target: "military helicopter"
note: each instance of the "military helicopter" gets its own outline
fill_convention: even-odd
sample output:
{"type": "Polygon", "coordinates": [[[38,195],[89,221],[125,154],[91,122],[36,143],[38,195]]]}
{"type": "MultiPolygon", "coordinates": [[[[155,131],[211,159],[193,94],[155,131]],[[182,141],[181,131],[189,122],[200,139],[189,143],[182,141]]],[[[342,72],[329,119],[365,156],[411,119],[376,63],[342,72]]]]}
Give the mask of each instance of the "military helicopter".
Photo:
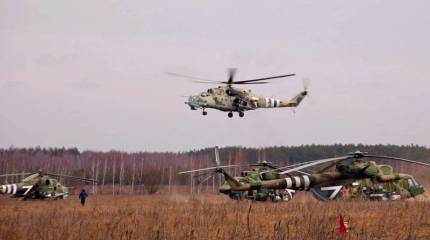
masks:
{"type": "MultiPolygon", "coordinates": [[[[281,189],[293,193],[296,191],[311,191],[317,199],[324,201],[338,199],[364,199],[387,200],[396,200],[409,198],[417,196],[425,192],[425,189],[410,175],[402,173],[395,173],[391,165],[385,164],[377,164],[373,161],[364,161],[365,158],[401,161],[415,164],[430,167],[430,164],[407,159],[388,156],[370,155],[365,152],[356,151],[344,156],[301,163],[287,166],[271,170],[260,172],[260,181],[237,178],[233,177],[224,170],[227,166],[220,166],[212,168],[218,173],[222,173],[226,181],[218,190],[222,193],[227,194],[231,197],[240,192],[263,189],[272,190],[281,189]],[[303,171],[303,169],[328,163],[329,165],[315,173],[308,173],[303,171]],[[274,172],[278,176],[285,175],[285,177],[268,180],[263,180],[265,175],[274,172]],[[334,166],[335,166],[335,171],[327,171],[334,166]]],[[[191,172],[202,171],[200,168],[199,170],[186,171],[191,172]]]]}
{"type": "Polygon", "coordinates": [[[289,176],[283,179],[262,182],[262,187],[270,189],[286,188],[298,191],[311,191],[317,199],[324,201],[338,199],[336,198],[357,199],[396,200],[418,196],[426,191],[421,185],[417,183],[413,176],[402,173],[395,173],[392,166],[385,164],[377,164],[373,161],[364,161],[363,158],[401,161],[415,164],[430,167],[430,164],[420,162],[407,159],[388,156],[370,155],[365,152],[356,151],[345,156],[306,162],[292,168],[287,165],[288,169],[278,174],[287,174],[296,173],[312,166],[328,163],[331,164],[315,173],[311,174],[307,173],[296,176],[289,176]],[[329,171],[327,170],[334,166],[336,171],[329,171]],[[351,163],[342,163],[349,160],[351,163]]]}
{"type": "Polygon", "coordinates": [[[271,162],[263,161],[247,165],[252,168],[241,172],[239,177],[234,177],[224,170],[226,168],[230,168],[243,167],[238,165],[230,165],[220,166],[219,151],[218,147],[215,147],[215,162],[216,166],[212,167],[187,171],[179,172],[179,174],[182,174],[198,172],[206,172],[204,173],[193,176],[199,178],[207,176],[207,177],[197,183],[201,184],[208,180],[216,174],[223,174],[226,181],[219,189],[220,193],[226,194],[231,198],[236,200],[245,199],[260,201],[265,201],[269,200],[276,201],[289,201],[293,196],[295,191],[287,189],[270,189],[262,187],[249,189],[242,189],[240,185],[247,184],[253,186],[259,185],[262,181],[266,181],[280,179],[281,175],[279,173],[278,167],[271,162]]]}
{"type": "Polygon", "coordinates": [[[0,177],[17,176],[27,176],[18,183],[2,185],[0,187],[0,193],[10,195],[16,198],[22,198],[23,200],[30,199],[64,199],[68,197],[69,193],[68,188],[62,185],[62,184],[52,177],[56,177],[67,178],[87,182],[96,183],[96,180],[78,177],[58,174],[45,173],[40,170],[35,173],[24,173],[6,174],[0,175],[0,177]]]}
{"type": "Polygon", "coordinates": [[[183,77],[198,79],[197,83],[222,84],[226,84],[224,85],[209,89],[205,92],[203,92],[198,95],[190,96],[185,103],[193,110],[202,109],[202,114],[207,115],[206,109],[211,108],[226,112],[228,112],[228,118],[233,118],[233,112],[238,112],[239,117],[244,117],[244,112],[261,108],[272,108],[297,107],[308,93],[306,84],[304,90],[290,100],[281,100],[269,97],[254,95],[251,91],[233,87],[235,85],[264,84],[270,83],[265,80],[268,80],[295,76],[295,74],[290,74],[267,77],[262,78],[238,81],[233,80],[237,69],[228,69],[228,81],[216,81],[204,80],[200,78],[196,78],[174,73],[166,73],[168,74],[183,77]]]}

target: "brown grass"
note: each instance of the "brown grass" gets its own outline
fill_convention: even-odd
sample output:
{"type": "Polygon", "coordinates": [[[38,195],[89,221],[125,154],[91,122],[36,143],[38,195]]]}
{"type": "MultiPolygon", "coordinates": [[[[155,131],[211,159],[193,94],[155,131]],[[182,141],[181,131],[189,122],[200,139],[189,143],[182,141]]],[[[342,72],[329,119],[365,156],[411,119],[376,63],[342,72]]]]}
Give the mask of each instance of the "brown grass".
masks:
{"type": "Polygon", "coordinates": [[[167,239],[338,239],[338,219],[340,214],[350,221],[351,229],[346,239],[430,239],[430,201],[371,202],[357,201],[318,202],[305,193],[288,203],[252,203],[245,201],[237,202],[220,195],[210,194],[195,196],[183,194],[165,194],[138,196],[90,196],[88,203],[85,207],[81,207],[76,196],[72,196],[66,201],[23,201],[7,198],[0,198],[1,209],[0,214],[0,239],[167,239]]]}

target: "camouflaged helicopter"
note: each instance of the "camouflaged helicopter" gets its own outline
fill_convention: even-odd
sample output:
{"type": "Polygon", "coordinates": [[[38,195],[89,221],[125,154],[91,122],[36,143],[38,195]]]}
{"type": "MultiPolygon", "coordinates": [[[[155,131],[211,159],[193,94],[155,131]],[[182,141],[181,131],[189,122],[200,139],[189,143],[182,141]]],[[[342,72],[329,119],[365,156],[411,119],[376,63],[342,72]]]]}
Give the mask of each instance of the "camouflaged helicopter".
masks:
{"type": "Polygon", "coordinates": [[[268,181],[278,179],[280,179],[281,176],[277,166],[270,162],[263,161],[247,165],[252,168],[241,172],[239,177],[234,177],[224,170],[226,168],[231,168],[242,167],[238,165],[230,165],[220,166],[219,149],[215,146],[215,162],[216,166],[212,167],[187,171],[179,172],[179,174],[185,174],[199,172],[207,172],[202,174],[198,174],[193,177],[199,178],[207,176],[207,177],[197,182],[201,184],[208,180],[216,174],[222,174],[226,182],[219,188],[219,192],[227,195],[232,199],[237,200],[246,199],[258,201],[265,201],[269,200],[274,201],[289,201],[293,196],[296,191],[289,189],[271,189],[262,187],[242,190],[240,186],[244,184],[257,185],[263,181],[268,181]]]}
{"type": "Polygon", "coordinates": [[[213,81],[197,78],[187,76],[174,73],[166,73],[168,74],[183,77],[198,79],[197,83],[221,84],[225,84],[225,86],[219,86],[215,88],[211,88],[206,91],[201,93],[198,95],[190,96],[185,103],[189,106],[191,110],[195,110],[202,109],[202,114],[207,115],[206,109],[211,108],[226,112],[228,112],[228,118],[233,118],[233,112],[238,112],[239,117],[244,117],[244,112],[261,108],[274,108],[297,107],[308,93],[306,84],[304,90],[290,100],[282,100],[264,96],[254,95],[251,91],[233,87],[233,85],[265,84],[269,83],[266,80],[295,76],[295,74],[280,75],[262,78],[238,81],[233,80],[237,69],[229,69],[227,81],[213,81]]]}
{"type": "Polygon", "coordinates": [[[38,199],[42,200],[47,199],[64,199],[68,197],[69,193],[68,188],[63,185],[52,177],[58,177],[65,178],[87,182],[96,183],[96,180],[78,177],[58,174],[45,173],[40,170],[36,173],[22,173],[6,174],[0,175],[0,177],[21,176],[27,176],[18,183],[0,185],[0,193],[10,195],[15,198],[22,198],[23,200],[32,199],[38,199]]]}
{"type": "Polygon", "coordinates": [[[417,196],[425,192],[425,189],[410,175],[402,173],[395,173],[392,166],[385,164],[377,164],[373,161],[363,161],[364,158],[401,161],[415,164],[430,167],[430,164],[406,159],[388,156],[370,155],[365,152],[355,151],[346,156],[332,158],[300,163],[266,171],[259,172],[260,177],[247,178],[233,177],[223,169],[233,166],[219,166],[219,159],[217,167],[188,171],[182,173],[196,172],[216,169],[215,172],[223,174],[226,181],[218,190],[222,193],[227,194],[234,199],[236,195],[249,191],[258,191],[262,189],[265,191],[280,190],[287,192],[291,200],[295,191],[311,191],[317,199],[324,201],[339,199],[360,199],[383,200],[396,200],[409,198],[417,196]],[[315,173],[308,173],[303,171],[303,169],[326,163],[330,164],[315,173]],[[275,173],[275,179],[266,179],[268,175],[275,173]],[[335,171],[328,171],[334,166],[335,166],[335,171]],[[342,163],[347,161],[351,161],[348,163],[342,163]]]}

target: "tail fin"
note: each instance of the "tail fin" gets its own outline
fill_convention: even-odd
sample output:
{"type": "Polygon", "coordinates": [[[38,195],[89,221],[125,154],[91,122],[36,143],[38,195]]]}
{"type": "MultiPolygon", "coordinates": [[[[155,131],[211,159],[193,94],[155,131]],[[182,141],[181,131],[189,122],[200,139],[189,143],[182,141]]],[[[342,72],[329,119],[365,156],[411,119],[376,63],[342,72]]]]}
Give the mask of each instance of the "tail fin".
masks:
{"type": "MultiPolygon", "coordinates": [[[[230,186],[235,187],[242,185],[240,182],[233,177],[227,172],[222,168],[217,168],[216,171],[223,174],[226,181],[230,186]]],[[[217,145],[214,150],[215,150],[215,162],[217,167],[221,167],[220,166],[219,149],[217,145]]]]}
{"type": "Polygon", "coordinates": [[[215,146],[215,150],[214,148],[215,152],[215,163],[217,167],[220,166],[219,154],[219,150],[218,146],[215,146]]]}

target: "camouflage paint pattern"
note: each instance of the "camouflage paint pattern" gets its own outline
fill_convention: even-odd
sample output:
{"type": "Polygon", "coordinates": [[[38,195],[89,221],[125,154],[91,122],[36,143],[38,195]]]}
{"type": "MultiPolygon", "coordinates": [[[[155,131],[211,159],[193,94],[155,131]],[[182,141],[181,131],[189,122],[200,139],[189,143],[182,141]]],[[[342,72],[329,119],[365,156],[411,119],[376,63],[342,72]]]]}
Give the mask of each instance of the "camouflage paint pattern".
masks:
{"type": "Polygon", "coordinates": [[[20,197],[33,199],[58,198],[66,198],[69,194],[67,187],[64,186],[55,179],[36,173],[25,178],[19,183],[0,185],[0,193],[5,194],[11,195],[13,197],[20,197]]]}
{"type": "Polygon", "coordinates": [[[226,179],[237,179],[238,184],[233,184],[228,180],[220,188],[221,193],[229,194],[234,191],[239,192],[255,191],[258,193],[259,189],[276,190],[283,190],[306,191],[311,190],[320,200],[332,200],[336,198],[358,198],[390,200],[394,200],[412,197],[424,193],[425,189],[415,181],[411,175],[400,173],[394,173],[393,169],[390,165],[384,164],[378,165],[374,162],[370,161],[357,160],[349,164],[338,164],[335,171],[306,175],[300,175],[270,180],[254,179],[255,175],[247,174],[254,177],[249,178],[239,177],[235,178],[220,168],[219,172],[222,172],[226,179]]]}
{"type": "Polygon", "coordinates": [[[254,110],[260,108],[273,108],[294,107],[298,106],[307,94],[307,90],[301,92],[290,100],[283,100],[267,97],[255,95],[249,90],[244,90],[237,88],[226,86],[220,86],[216,88],[211,88],[206,91],[194,96],[190,96],[186,104],[188,104],[192,110],[211,108],[223,111],[234,112],[242,112],[250,110],[254,110]]]}

